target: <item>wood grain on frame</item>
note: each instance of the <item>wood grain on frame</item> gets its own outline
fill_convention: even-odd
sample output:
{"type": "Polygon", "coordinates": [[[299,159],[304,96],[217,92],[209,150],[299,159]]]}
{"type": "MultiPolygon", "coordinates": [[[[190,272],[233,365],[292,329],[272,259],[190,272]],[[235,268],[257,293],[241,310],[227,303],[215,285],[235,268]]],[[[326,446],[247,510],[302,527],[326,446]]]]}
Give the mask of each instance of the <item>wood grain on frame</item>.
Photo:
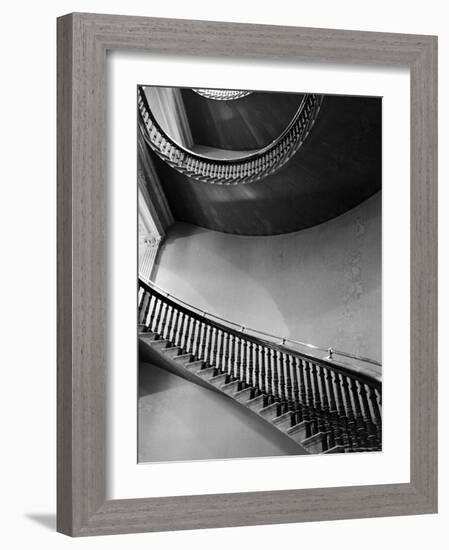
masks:
{"type": "Polygon", "coordinates": [[[58,18],[58,484],[57,531],[74,536],[264,524],[429,513],[437,511],[437,38],[430,36],[256,25],[75,13],[58,18]],[[105,79],[106,51],[111,49],[182,55],[211,56],[379,65],[410,67],[411,77],[411,478],[411,483],[333,488],[118,500],[106,501],[106,373],[108,361],[105,323],[107,296],[107,212],[105,79]]]}

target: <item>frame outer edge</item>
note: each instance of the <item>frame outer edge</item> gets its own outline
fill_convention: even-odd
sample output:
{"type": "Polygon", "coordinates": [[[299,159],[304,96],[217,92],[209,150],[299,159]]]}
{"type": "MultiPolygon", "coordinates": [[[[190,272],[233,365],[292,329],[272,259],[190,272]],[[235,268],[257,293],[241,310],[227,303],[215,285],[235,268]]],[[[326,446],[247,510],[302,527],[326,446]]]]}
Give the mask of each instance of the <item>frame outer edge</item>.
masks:
{"type": "Polygon", "coordinates": [[[72,234],[71,230],[72,216],[71,170],[72,162],[72,89],[73,37],[72,16],[68,15],[57,19],[57,319],[57,390],[58,394],[57,413],[57,531],[67,534],[72,534],[73,511],[72,463],[72,385],[71,374],[72,352],[72,296],[71,292],[72,282],[72,234]]]}
{"type": "Polygon", "coordinates": [[[428,513],[436,510],[436,308],[436,149],[436,38],[423,36],[207,22],[143,18],[75,13],[58,19],[58,428],[58,531],[74,536],[218,527],[428,513]],[[378,63],[411,65],[411,109],[417,113],[412,119],[412,248],[417,247],[412,259],[412,356],[411,421],[412,483],[323,489],[106,501],[106,406],[105,399],[107,347],[105,321],[107,292],[106,263],[107,200],[105,146],[105,53],[108,48],[125,48],[174,53],[182,46],[195,55],[208,54],[210,48],[220,55],[234,56],[246,51],[255,56],[260,45],[263,58],[278,58],[283,54],[307,60],[378,63]],[[280,42],[271,53],[270,46],[277,34],[280,42]],[[413,136],[414,131],[422,132],[421,136],[413,136]]]}
{"type": "Polygon", "coordinates": [[[411,448],[411,480],[418,493],[426,498],[429,512],[437,512],[438,504],[438,422],[437,359],[438,323],[438,268],[437,264],[438,248],[437,239],[438,223],[437,182],[438,130],[437,107],[438,100],[437,73],[437,37],[429,37],[421,54],[411,68],[411,257],[411,448]]]}

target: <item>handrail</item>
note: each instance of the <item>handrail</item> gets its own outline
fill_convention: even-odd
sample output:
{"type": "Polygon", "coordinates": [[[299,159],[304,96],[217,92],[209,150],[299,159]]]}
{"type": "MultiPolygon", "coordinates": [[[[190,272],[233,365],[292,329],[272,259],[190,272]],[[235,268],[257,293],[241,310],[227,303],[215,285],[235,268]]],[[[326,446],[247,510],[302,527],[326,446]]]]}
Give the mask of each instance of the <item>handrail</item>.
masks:
{"type": "Polygon", "coordinates": [[[378,366],[382,366],[381,363],[369,358],[355,354],[353,354],[330,347],[326,348],[303,342],[293,339],[276,335],[256,329],[251,328],[241,324],[223,318],[219,316],[201,309],[173,295],[152,281],[142,281],[143,285],[149,286],[175,301],[185,306],[189,309],[199,312],[204,317],[234,326],[240,331],[248,334],[248,331],[259,335],[265,337],[271,338],[279,341],[280,345],[288,343],[304,347],[329,354],[329,360],[334,355],[339,355],[362,362],[366,362],[378,366]]]}
{"type": "Polygon", "coordinates": [[[208,317],[206,313],[183,305],[139,279],[139,325],[152,333],[152,339],[161,340],[161,345],[171,349],[196,369],[206,370],[222,384],[232,384],[236,392],[244,391],[246,400],[251,404],[257,397],[257,407],[275,411],[274,415],[290,423],[290,429],[299,434],[303,445],[313,452],[352,452],[381,450],[382,444],[382,386],[381,381],[364,372],[357,372],[346,366],[306,354],[260,338],[242,330],[237,330],[208,317]]]}
{"type": "Polygon", "coordinates": [[[314,125],[322,104],[323,95],[308,94],[304,96],[298,109],[289,125],[278,137],[266,146],[254,152],[246,153],[240,157],[229,159],[215,159],[187,149],[167,135],[157,121],[150,108],[143,88],[138,86],[138,107],[143,135],[145,140],[151,149],[163,160],[173,168],[187,176],[206,183],[225,185],[245,184],[257,181],[273,173],[283,166],[299,149],[305,141],[314,125]]]}

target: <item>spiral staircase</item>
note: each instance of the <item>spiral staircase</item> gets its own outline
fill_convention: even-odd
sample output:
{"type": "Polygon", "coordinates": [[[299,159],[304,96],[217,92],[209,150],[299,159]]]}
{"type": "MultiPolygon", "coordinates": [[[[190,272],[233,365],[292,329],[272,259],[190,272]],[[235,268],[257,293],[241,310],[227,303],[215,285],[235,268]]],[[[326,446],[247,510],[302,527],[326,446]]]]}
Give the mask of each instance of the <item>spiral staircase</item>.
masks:
{"type": "MultiPolygon", "coordinates": [[[[248,140],[230,155],[219,142],[207,147],[186,147],[169,136],[152,112],[144,88],[138,88],[139,136],[160,180],[162,191],[176,219],[216,230],[251,235],[275,234],[296,230],[326,221],[361,202],[380,189],[380,104],[307,94],[290,97],[285,107],[293,114],[283,131],[260,147],[254,148],[248,140]]],[[[304,344],[261,333],[209,314],[165,292],[150,281],[151,276],[140,273],[138,301],[139,344],[141,357],[190,381],[225,395],[295,442],[300,453],[345,453],[382,450],[382,432],[380,364],[370,359],[332,350],[304,349],[304,344]],[[375,368],[354,367],[349,363],[352,359],[375,368]],[[343,362],[336,359],[338,354],[350,361],[343,362]]],[[[209,118],[201,118],[201,100],[222,105],[217,109],[228,109],[231,103],[256,101],[251,92],[231,91],[221,97],[219,91],[198,89],[187,91],[186,105],[194,106],[196,115],[201,121],[213,119],[209,106],[209,118]]],[[[210,126],[199,124],[194,131],[198,134],[210,132],[210,126]]]]}
{"type": "Polygon", "coordinates": [[[173,297],[162,292],[153,285],[139,281],[139,342],[142,357],[193,382],[223,393],[282,432],[308,453],[333,453],[375,451],[381,450],[381,381],[374,376],[352,370],[331,360],[320,359],[293,349],[284,342],[275,342],[257,336],[245,327],[237,329],[224,320],[220,322],[173,297]]]}

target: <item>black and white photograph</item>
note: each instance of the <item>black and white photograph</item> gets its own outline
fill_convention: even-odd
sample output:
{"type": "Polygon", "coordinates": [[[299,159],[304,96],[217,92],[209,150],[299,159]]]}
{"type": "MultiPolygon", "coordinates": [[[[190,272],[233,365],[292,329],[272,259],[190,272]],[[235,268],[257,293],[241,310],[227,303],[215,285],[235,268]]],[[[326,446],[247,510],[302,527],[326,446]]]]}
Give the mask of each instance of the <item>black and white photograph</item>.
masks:
{"type": "Polygon", "coordinates": [[[344,453],[379,452],[382,447],[382,97],[241,90],[161,87],[141,84],[137,88],[137,133],[138,243],[128,243],[138,247],[138,279],[137,334],[139,350],[138,373],[138,463],[344,453]]]}

